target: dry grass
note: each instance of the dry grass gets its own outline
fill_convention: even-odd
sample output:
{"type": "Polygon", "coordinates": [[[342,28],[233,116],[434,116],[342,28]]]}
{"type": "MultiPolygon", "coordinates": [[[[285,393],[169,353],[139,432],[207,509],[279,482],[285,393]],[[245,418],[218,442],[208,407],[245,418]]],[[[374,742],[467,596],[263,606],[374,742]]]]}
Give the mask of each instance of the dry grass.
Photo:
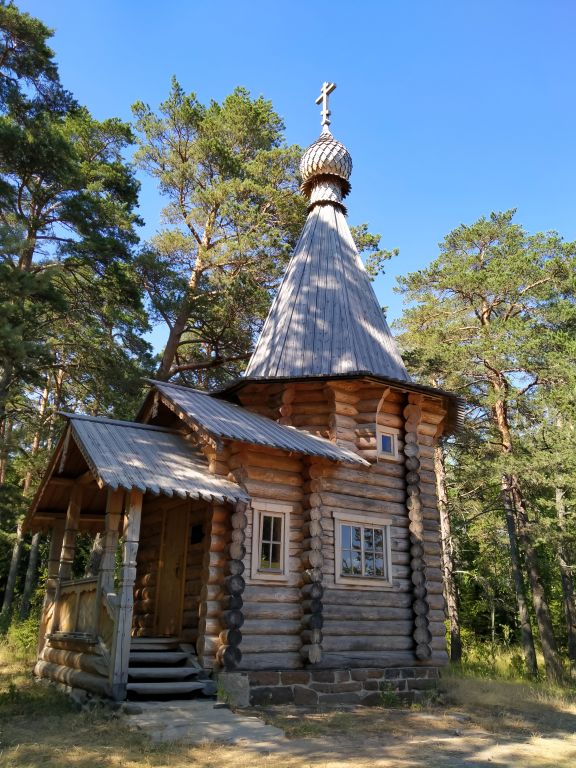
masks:
{"type": "Polygon", "coordinates": [[[31,664],[0,657],[0,766],[8,768],[185,768],[309,768],[322,768],[378,766],[389,768],[487,768],[491,766],[528,766],[535,768],[567,768],[576,765],[576,706],[573,695],[563,691],[518,683],[450,678],[443,680],[442,702],[409,709],[377,709],[353,708],[320,712],[305,712],[288,707],[269,709],[262,716],[284,728],[290,740],[288,747],[267,756],[246,748],[211,745],[153,744],[146,735],[130,730],[124,721],[106,710],[88,713],[76,712],[65,695],[31,678],[31,664]]]}

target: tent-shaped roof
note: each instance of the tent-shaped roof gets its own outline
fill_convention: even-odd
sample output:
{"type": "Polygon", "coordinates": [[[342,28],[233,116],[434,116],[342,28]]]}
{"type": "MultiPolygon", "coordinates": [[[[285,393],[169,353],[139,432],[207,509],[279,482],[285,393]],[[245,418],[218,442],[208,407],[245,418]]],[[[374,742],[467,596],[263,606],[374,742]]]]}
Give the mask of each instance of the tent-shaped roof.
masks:
{"type": "Polygon", "coordinates": [[[246,371],[246,379],[298,378],[312,376],[326,377],[345,374],[371,374],[399,381],[411,381],[391,334],[355,245],[341,205],[326,202],[313,206],[246,371]]]}
{"type": "Polygon", "coordinates": [[[153,381],[154,387],[174,408],[179,415],[187,422],[201,427],[214,438],[219,439],[223,438],[270,447],[306,455],[317,456],[336,461],[359,464],[369,464],[362,457],[323,438],[315,436],[292,427],[281,425],[267,418],[225,401],[217,399],[203,392],[186,387],[169,383],[153,381]]]}

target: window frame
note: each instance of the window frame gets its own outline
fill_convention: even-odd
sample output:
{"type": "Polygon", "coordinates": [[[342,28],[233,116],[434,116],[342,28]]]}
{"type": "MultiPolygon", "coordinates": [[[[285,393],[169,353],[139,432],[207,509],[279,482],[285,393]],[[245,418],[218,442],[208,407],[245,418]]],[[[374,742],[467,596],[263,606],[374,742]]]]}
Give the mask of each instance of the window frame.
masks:
{"type": "Polygon", "coordinates": [[[264,502],[252,501],[252,541],[251,564],[251,579],[256,581],[285,582],[289,580],[289,552],[290,520],[291,506],[272,502],[264,502]],[[260,568],[260,557],[262,542],[262,534],[263,520],[265,516],[280,518],[282,522],[281,543],[280,547],[281,565],[280,570],[266,570],[260,568]]]}
{"type": "Polygon", "coordinates": [[[399,430],[377,424],[376,427],[376,448],[378,461],[385,460],[397,462],[401,460],[399,453],[398,438],[399,440],[399,430]],[[392,453],[383,452],[380,447],[381,445],[381,437],[383,435],[391,437],[392,441],[392,453]]]}
{"type": "Polygon", "coordinates": [[[360,586],[364,589],[371,589],[384,590],[393,588],[393,574],[391,550],[391,519],[377,516],[371,516],[343,511],[332,511],[335,524],[335,566],[334,571],[335,583],[344,587],[360,586]],[[345,575],[341,574],[342,554],[342,525],[366,528],[382,528],[384,536],[383,554],[387,576],[345,575]]]}

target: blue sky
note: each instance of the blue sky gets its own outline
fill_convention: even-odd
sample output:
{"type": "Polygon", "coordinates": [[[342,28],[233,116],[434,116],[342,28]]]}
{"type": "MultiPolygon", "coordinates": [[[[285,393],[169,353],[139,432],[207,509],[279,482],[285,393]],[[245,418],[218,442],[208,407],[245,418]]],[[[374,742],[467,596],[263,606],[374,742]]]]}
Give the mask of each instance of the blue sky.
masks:
{"type": "MultiPolygon", "coordinates": [[[[274,3],[261,1],[151,0],[17,0],[18,5],[56,30],[53,42],[63,84],[99,118],[118,116],[129,120],[131,103],[141,99],[154,107],[167,96],[172,74],[203,101],[223,99],[238,84],[270,99],[285,121],[287,142],[307,146],[320,132],[319,108],[313,104],[323,80],[336,81],[338,88],[331,98],[332,131],[350,150],[354,164],[348,208],[350,224],[367,221],[371,230],[382,234],[382,246],[401,250],[375,288],[381,303],[388,306],[391,321],[401,312],[400,299],[391,293],[395,275],[422,268],[437,255],[437,243],[459,223],[469,223],[493,210],[518,209],[517,220],[532,232],[556,228],[567,240],[576,239],[575,194],[576,112],[576,3],[571,0],[447,0],[372,0],[274,3]]],[[[144,236],[156,230],[162,203],[152,182],[142,177],[141,212],[146,221],[144,236]]]]}

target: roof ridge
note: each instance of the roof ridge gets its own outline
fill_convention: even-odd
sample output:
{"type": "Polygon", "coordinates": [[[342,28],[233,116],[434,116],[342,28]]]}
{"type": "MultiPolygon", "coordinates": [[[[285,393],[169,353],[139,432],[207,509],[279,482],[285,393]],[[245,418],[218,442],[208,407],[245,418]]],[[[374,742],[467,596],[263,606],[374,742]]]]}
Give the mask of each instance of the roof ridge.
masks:
{"type": "Polygon", "coordinates": [[[182,434],[182,431],[165,427],[138,422],[125,420],[113,419],[106,417],[72,413],[61,411],[57,411],[58,415],[62,416],[70,420],[81,420],[114,425],[124,427],[129,427],[174,434],[182,434]]]}

